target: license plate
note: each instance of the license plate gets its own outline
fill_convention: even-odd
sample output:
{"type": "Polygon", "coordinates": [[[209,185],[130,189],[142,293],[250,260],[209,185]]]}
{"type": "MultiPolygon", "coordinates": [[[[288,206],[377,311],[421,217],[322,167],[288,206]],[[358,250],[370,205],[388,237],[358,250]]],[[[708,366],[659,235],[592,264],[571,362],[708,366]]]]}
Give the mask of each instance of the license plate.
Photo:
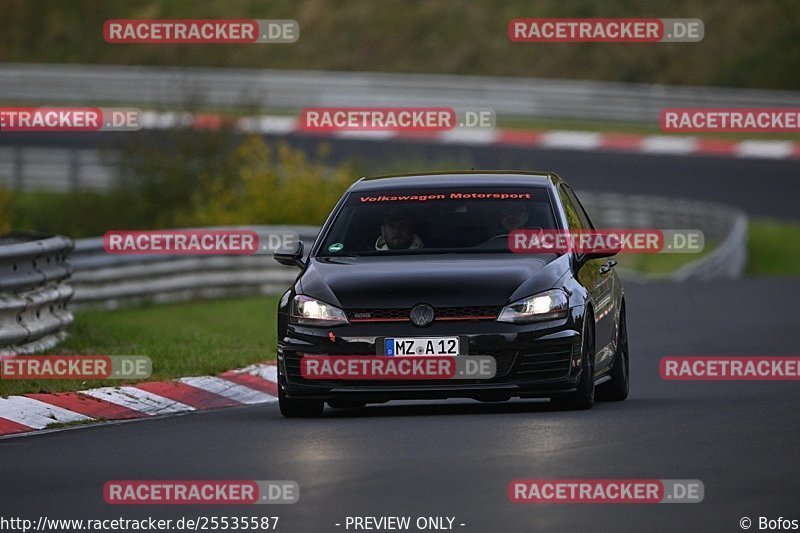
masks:
{"type": "Polygon", "coordinates": [[[457,337],[436,337],[432,338],[385,338],[385,356],[438,356],[443,355],[452,356],[456,356],[460,354],[460,339],[457,337]]]}

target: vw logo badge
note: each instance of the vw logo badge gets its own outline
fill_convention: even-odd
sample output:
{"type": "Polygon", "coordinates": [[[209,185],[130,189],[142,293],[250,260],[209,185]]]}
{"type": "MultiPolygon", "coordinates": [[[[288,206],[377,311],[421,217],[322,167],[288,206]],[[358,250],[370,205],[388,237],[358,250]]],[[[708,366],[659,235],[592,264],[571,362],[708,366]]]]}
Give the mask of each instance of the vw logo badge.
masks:
{"type": "Polygon", "coordinates": [[[435,319],[434,308],[427,304],[418,304],[411,309],[410,316],[411,321],[415,326],[422,327],[429,325],[435,319]]]}

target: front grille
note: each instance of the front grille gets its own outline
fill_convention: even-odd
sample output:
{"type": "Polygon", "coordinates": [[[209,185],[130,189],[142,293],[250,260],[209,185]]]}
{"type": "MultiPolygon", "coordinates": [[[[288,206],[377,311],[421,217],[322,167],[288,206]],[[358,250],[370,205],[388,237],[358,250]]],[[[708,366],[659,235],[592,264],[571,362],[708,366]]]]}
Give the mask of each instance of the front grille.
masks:
{"type": "Polygon", "coordinates": [[[410,320],[409,315],[410,309],[398,308],[386,308],[382,309],[358,309],[345,311],[350,322],[367,321],[375,321],[410,320]]]}
{"type": "MultiPolygon", "coordinates": [[[[460,307],[442,307],[434,308],[436,321],[471,320],[495,320],[501,310],[501,306],[464,306],[460,307]]],[[[354,323],[363,322],[372,322],[409,321],[410,308],[382,308],[378,309],[352,309],[345,311],[349,321],[354,323]]]]}
{"type": "MultiPolygon", "coordinates": [[[[367,343],[341,343],[337,342],[328,346],[324,355],[333,356],[343,356],[347,355],[356,356],[375,356],[375,350],[374,345],[367,343]]],[[[305,380],[301,375],[301,358],[298,352],[291,352],[285,353],[284,361],[288,375],[293,381],[297,381],[305,383],[321,383],[321,380],[305,380]]]]}
{"type": "Polygon", "coordinates": [[[573,352],[579,352],[579,346],[572,342],[544,342],[540,341],[535,344],[521,348],[515,372],[517,377],[531,378],[539,380],[559,379],[568,376],[573,352]]]}
{"type": "Polygon", "coordinates": [[[286,370],[289,377],[294,380],[300,380],[305,381],[301,376],[301,366],[300,362],[301,358],[294,356],[286,356],[284,359],[286,370]]]}
{"type": "MultiPolygon", "coordinates": [[[[497,348],[487,352],[480,351],[479,355],[493,357],[496,362],[496,374],[495,378],[502,378],[508,375],[512,368],[518,351],[516,347],[508,346],[507,347],[497,348]]],[[[322,380],[306,380],[301,377],[301,357],[297,354],[292,353],[290,356],[288,353],[284,359],[287,371],[290,377],[295,381],[306,383],[314,383],[321,384],[322,380]]],[[[330,349],[325,355],[335,356],[340,355],[365,356],[375,356],[374,352],[370,352],[363,350],[347,349],[345,353],[337,349],[330,349]]],[[[443,383],[451,384],[458,383],[467,383],[467,380],[449,380],[441,382],[437,380],[425,380],[424,382],[431,385],[443,383]]],[[[351,385],[374,385],[377,381],[360,381],[336,380],[336,382],[346,382],[351,385]]]]}
{"type": "Polygon", "coordinates": [[[482,352],[477,355],[488,355],[494,357],[496,364],[496,377],[498,378],[505,377],[509,372],[513,364],[518,351],[516,347],[506,347],[495,349],[486,354],[482,352]]]}
{"type": "MultiPolygon", "coordinates": [[[[476,355],[486,355],[494,357],[496,362],[496,377],[490,381],[518,378],[529,380],[548,380],[565,378],[569,373],[572,356],[580,352],[580,345],[562,341],[557,343],[537,341],[535,343],[521,347],[509,345],[484,351],[476,351],[476,355]]],[[[301,377],[300,357],[296,354],[287,354],[284,359],[288,375],[292,381],[307,384],[328,385],[345,383],[349,386],[370,386],[383,383],[395,385],[406,385],[419,384],[420,382],[333,380],[306,380],[301,377]]],[[[331,348],[326,355],[351,355],[372,356],[375,352],[360,349],[356,350],[349,348],[344,354],[341,349],[331,348]]],[[[424,380],[424,384],[433,386],[444,384],[461,384],[480,383],[486,381],[458,380],[424,380]]]]}
{"type": "Polygon", "coordinates": [[[495,320],[501,309],[499,306],[468,306],[466,307],[447,307],[435,308],[436,316],[436,320],[461,319],[471,318],[480,319],[488,319],[495,320]]]}

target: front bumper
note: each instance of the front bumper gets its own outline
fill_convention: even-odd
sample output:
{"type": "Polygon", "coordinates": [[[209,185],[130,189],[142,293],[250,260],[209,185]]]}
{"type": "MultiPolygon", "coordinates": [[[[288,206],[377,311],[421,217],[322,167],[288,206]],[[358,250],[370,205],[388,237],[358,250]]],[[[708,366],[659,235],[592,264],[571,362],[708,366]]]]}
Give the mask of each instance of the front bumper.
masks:
{"type": "Polygon", "coordinates": [[[481,400],[505,399],[512,397],[545,397],[574,391],[580,377],[581,338],[583,307],[572,309],[568,318],[524,325],[500,323],[495,321],[440,322],[426,328],[419,328],[407,323],[386,323],[354,324],[332,328],[312,327],[289,324],[278,346],[278,381],[287,398],[326,400],[348,400],[372,403],[403,399],[475,398],[481,400]],[[428,337],[433,336],[460,336],[468,354],[459,357],[490,356],[495,357],[497,372],[494,378],[482,380],[366,381],[305,379],[300,374],[300,361],[304,354],[376,356],[383,337],[428,337]]]}

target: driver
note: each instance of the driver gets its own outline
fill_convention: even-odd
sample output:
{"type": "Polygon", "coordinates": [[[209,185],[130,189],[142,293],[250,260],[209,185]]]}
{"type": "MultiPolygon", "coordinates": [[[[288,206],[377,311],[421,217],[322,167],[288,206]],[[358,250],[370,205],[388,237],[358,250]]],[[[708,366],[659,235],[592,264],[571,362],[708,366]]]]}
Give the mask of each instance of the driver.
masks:
{"type": "Polygon", "coordinates": [[[381,233],[375,244],[375,249],[384,251],[389,250],[416,249],[422,248],[423,244],[420,238],[414,231],[414,221],[410,212],[403,209],[393,209],[388,212],[384,218],[380,228],[381,233]]]}

